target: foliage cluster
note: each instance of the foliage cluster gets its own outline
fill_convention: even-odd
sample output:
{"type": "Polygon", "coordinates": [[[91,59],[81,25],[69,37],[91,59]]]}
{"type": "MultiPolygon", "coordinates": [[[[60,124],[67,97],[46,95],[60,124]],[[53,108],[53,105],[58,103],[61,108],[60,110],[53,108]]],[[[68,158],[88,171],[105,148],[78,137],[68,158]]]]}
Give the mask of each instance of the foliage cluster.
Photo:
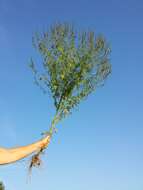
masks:
{"type": "MultiPolygon", "coordinates": [[[[56,23],[47,31],[40,34],[36,34],[33,39],[34,46],[38,51],[42,57],[43,62],[42,63],[44,71],[41,73],[38,72],[35,62],[31,60],[30,66],[34,74],[35,81],[44,91],[48,90],[51,94],[53,98],[56,111],[56,115],[53,120],[52,125],[53,126],[60,120],[69,114],[72,110],[75,107],[92,92],[99,86],[103,84],[105,80],[111,71],[110,59],[109,58],[110,52],[110,48],[103,36],[98,36],[96,37],[93,31],[84,32],[80,32],[76,31],[73,25],[67,24],[56,23]]],[[[51,127],[50,132],[53,133],[54,127],[51,127]]]]}
{"type": "Polygon", "coordinates": [[[0,183],[0,190],[5,190],[4,184],[1,182],[0,183]]]}

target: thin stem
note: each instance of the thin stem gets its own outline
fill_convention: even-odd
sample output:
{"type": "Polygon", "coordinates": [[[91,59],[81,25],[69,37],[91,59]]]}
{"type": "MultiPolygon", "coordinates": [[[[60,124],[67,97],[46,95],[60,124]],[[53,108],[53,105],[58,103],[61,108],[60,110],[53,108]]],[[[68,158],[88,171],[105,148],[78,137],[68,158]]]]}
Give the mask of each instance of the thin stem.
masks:
{"type": "Polygon", "coordinates": [[[51,126],[49,130],[50,135],[52,136],[55,131],[55,127],[58,122],[60,119],[59,114],[58,116],[58,112],[57,112],[54,117],[52,121],[51,126]]]}

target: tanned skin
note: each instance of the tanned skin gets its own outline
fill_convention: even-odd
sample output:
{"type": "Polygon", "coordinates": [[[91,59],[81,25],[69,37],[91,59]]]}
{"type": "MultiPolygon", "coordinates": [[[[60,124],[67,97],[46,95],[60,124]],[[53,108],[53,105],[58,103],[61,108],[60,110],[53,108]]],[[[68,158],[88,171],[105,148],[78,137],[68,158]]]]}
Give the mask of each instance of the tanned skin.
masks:
{"type": "Polygon", "coordinates": [[[13,148],[0,148],[0,165],[3,165],[13,163],[26,157],[35,152],[38,152],[39,150],[47,147],[50,141],[51,136],[49,135],[46,136],[46,137],[40,140],[26,146],[17,147],[13,148]]]}

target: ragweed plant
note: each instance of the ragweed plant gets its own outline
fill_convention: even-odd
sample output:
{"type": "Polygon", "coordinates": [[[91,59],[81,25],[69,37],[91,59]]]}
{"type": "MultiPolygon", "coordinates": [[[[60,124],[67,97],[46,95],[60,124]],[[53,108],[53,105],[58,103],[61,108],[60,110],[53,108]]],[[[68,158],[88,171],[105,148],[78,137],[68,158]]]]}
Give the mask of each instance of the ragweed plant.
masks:
{"type": "Polygon", "coordinates": [[[55,132],[56,128],[56,124],[61,120],[67,116],[72,113],[73,108],[79,105],[80,102],[86,98],[94,91],[100,86],[104,84],[104,82],[108,76],[111,72],[110,55],[110,48],[104,37],[100,35],[96,37],[93,31],[78,31],[71,25],[66,23],[62,24],[58,23],[52,25],[49,30],[40,34],[36,34],[33,39],[33,43],[35,48],[40,54],[42,58],[42,62],[38,63],[43,66],[43,72],[38,72],[37,65],[33,59],[31,59],[30,66],[34,74],[34,78],[37,85],[45,91],[43,92],[48,92],[51,94],[55,108],[55,115],[52,121],[51,126],[47,133],[51,135],[55,132]]]}
{"type": "Polygon", "coordinates": [[[32,58],[31,61],[30,66],[34,74],[36,84],[40,86],[45,92],[49,91],[53,99],[55,107],[56,113],[49,131],[50,135],[54,132],[56,123],[71,113],[74,107],[78,106],[80,102],[84,99],[91,93],[96,90],[98,86],[102,85],[107,77],[111,72],[111,66],[109,56],[110,52],[110,48],[108,44],[103,36],[98,36],[96,37],[93,31],[84,32],[80,32],[76,31],[72,25],[66,23],[62,24],[58,23],[51,26],[49,30],[41,34],[36,34],[33,39],[34,46],[39,52],[42,57],[42,65],[44,70],[41,74],[38,71],[35,63],[32,58]]]}

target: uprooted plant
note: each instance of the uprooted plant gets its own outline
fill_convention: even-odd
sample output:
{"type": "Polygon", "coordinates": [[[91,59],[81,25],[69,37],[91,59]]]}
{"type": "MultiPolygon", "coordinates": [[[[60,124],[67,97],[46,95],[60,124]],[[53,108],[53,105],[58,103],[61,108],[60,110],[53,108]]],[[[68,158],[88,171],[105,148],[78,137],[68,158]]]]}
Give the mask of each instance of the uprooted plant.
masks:
{"type": "Polygon", "coordinates": [[[68,24],[62,24],[58,23],[52,26],[48,31],[41,34],[36,34],[33,40],[34,47],[38,50],[42,57],[42,61],[40,64],[36,64],[31,58],[30,66],[33,72],[35,81],[45,93],[49,91],[53,99],[53,102],[55,106],[55,115],[51,123],[51,127],[47,131],[43,133],[44,137],[34,143],[24,146],[17,147],[11,148],[0,148],[0,165],[8,164],[16,162],[32,154],[32,156],[29,168],[30,170],[34,167],[38,166],[42,163],[40,157],[49,144],[52,136],[57,129],[56,127],[57,123],[67,116],[72,113],[73,108],[79,105],[79,104],[83,99],[87,98],[90,93],[96,90],[97,87],[103,85],[105,80],[111,71],[111,67],[109,58],[110,50],[109,45],[102,36],[95,36],[94,32],[89,31],[87,32],[80,32],[76,31],[72,25],[68,24]],[[43,67],[41,71],[39,65],[43,67]]]}
{"type": "MultiPolygon", "coordinates": [[[[42,65],[42,69],[43,70],[39,71],[39,64],[35,64],[35,62],[32,58],[31,61],[30,66],[33,72],[34,76],[35,83],[45,92],[49,92],[51,94],[55,108],[55,115],[52,121],[51,126],[44,134],[52,137],[53,133],[57,130],[56,125],[58,122],[67,116],[72,113],[72,109],[79,105],[80,102],[87,97],[91,92],[95,91],[97,87],[103,85],[106,78],[111,72],[111,68],[109,56],[110,52],[110,47],[102,35],[96,36],[93,31],[81,32],[82,31],[77,32],[73,26],[74,25],[57,23],[52,25],[49,30],[40,34],[36,34],[33,39],[34,46],[40,54],[42,58],[42,62],[39,63],[42,65]]],[[[31,167],[39,165],[40,161],[39,156],[44,150],[46,146],[40,149],[32,158],[30,166],[31,167]]]]}

